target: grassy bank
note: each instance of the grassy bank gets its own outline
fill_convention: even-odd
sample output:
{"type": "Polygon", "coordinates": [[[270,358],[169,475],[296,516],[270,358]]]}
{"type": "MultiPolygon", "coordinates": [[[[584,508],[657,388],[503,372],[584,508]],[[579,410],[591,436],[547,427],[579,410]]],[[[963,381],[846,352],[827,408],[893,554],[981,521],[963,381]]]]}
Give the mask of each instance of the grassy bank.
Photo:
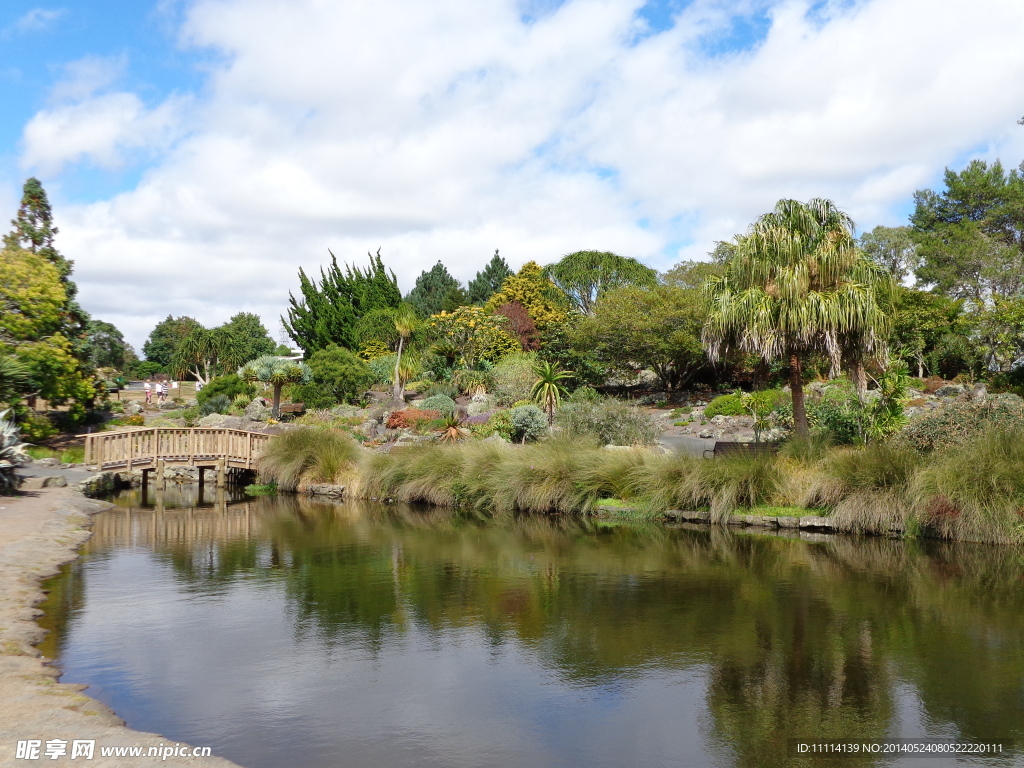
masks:
{"type": "Polygon", "coordinates": [[[671,509],[708,509],[716,522],[758,508],[786,508],[788,514],[829,514],[839,529],[854,532],[938,537],[962,540],[1008,543],[1024,542],[1024,433],[992,431],[954,449],[928,454],[886,443],[860,448],[793,447],[778,455],[707,460],[685,455],[664,455],[643,449],[608,451],[582,441],[553,440],[522,446],[475,441],[447,447],[435,444],[398,449],[386,454],[364,452],[345,434],[318,429],[298,429],[272,440],[260,466],[261,477],[286,491],[307,483],[344,483],[350,496],[475,508],[499,514],[519,511],[587,514],[600,511],[602,499],[614,499],[630,507],[632,516],[656,517],[671,509]]]}

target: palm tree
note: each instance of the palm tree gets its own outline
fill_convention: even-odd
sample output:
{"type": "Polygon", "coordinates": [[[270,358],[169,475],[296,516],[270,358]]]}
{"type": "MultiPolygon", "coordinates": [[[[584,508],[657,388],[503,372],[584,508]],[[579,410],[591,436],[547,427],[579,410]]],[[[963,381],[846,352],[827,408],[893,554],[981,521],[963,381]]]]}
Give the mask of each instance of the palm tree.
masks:
{"type": "Polygon", "coordinates": [[[238,377],[250,382],[260,382],[272,385],[274,389],[272,415],[275,419],[279,417],[280,409],[281,390],[286,383],[308,383],[312,377],[312,371],[305,363],[279,358],[272,355],[263,355],[248,362],[238,369],[238,377]]]}
{"type": "Polygon", "coordinates": [[[736,247],[723,276],[710,278],[703,288],[708,314],[702,336],[710,358],[715,361],[732,346],[761,356],[765,360],[788,358],[796,435],[803,438],[809,435],[801,374],[805,356],[814,351],[826,352],[837,371],[844,353],[859,360],[863,354],[882,350],[889,325],[887,313],[895,287],[891,274],[856,248],[851,218],[828,200],[813,199],[806,203],[780,199],[772,213],[763,214],[746,233],[736,238],[736,247]]]}
{"type": "Polygon", "coordinates": [[[393,399],[397,401],[404,401],[404,389],[406,381],[401,375],[401,366],[404,343],[416,329],[419,321],[414,309],[408,304],[403,303],[397,310],[394,321],[395,328],[399,335],[399,342],[396,359],[393,383],[393,399]]]}
{"type": "Polygon", "coordinates": [[[200,327],[195,329],[184,338],[175,350],[171,363],[171,371],[175,377],[180,378],[191,375],[204,387],[223,369],[230,369],[242,363],[244,352],[238,339],[233,335],[219,328],[212,330],[200,327]]]}
{"type": "Polygon", "coordinates": [[[551,362],[542,362],[533,367],[534,374],[538,377],[532,389],[532,395],[535,401],[539,403],[547,414],[549,425],[553,424],[555,412],[560,402],[562,396],[566,394],[566,390],[562,382],[573,377],[573,372],[559,370],[551,362]]]}

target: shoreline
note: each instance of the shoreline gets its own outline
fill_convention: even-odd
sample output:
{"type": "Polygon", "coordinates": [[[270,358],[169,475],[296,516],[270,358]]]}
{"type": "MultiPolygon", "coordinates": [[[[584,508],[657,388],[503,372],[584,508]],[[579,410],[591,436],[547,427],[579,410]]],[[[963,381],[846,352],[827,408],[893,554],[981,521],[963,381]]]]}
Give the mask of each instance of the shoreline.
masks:
{"type": "Polygon", "coordinates": [[[15,496],[0,496],[0,766],[63,765],[89,764],[102,768],[154,768],[158,766],[200,766],[204,768],[241,768],[220,757],[102,757],[100,747],[164,747],[186,746],[160,736],[131,729],[105,705],[87,695],[85,685],[56,682],[62,672],[36,648],[46,633],[35,621],[43,612],[37,607],[46,596],[41,587],[42,581],[58,573],[61,566],[79,557],[81,547],[91,536],[91,516],[114,506],[109,503],[90,499],[69,487],[49,487],[15,496]],[[41,739],[43,746],[38,759],[19,759],[16,754],[18,740],[41,739]],[[70,759],[71,743],[75,739],[96,741],[93,760],[70,759]],[[47,739],[66,740],[68,754],[51,760],[43,753],[47,739]]]}

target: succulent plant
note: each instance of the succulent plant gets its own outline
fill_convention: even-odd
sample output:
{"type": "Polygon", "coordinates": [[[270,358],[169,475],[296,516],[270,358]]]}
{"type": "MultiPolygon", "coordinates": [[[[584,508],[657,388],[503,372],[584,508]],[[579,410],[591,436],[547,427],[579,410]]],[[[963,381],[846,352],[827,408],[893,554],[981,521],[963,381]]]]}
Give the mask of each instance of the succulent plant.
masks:
{"type": "Polygon", "coordinates": [[[28,456],[26,452],[27,444],[21,441],[19,428],[14,424],[13,419],[8,419],[9,409],[0,413],[0,493],[8,494],[16,490],[18,483],[16,468],[28,461],[28,456]]]}

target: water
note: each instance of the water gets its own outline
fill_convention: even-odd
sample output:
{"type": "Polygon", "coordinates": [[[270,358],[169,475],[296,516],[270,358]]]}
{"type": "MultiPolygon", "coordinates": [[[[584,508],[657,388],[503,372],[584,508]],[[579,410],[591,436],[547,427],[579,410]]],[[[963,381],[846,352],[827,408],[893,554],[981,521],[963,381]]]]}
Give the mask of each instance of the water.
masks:
{"type": "Polygon", "coordinates": [[[116,509],[98,516],[86,553],[52,581],[42,623],[52,630],[42,649],[66,671],[62,681],[84,683],[133,727],[204,747],[250,768],[365,766],[467,767],[626,766],[1012,765],[1024,762],[1015,752],[994,758],[800,760],[788,754],[788,738],[1024,740],[1024,561],[1016,549],[834,537],[810,541],[704,528],[611,525],[566,518],[485,519],[468,514],[357,503],[326,505],[288,497],[217,506],[175,508],[169,495],[156,510],[127,495],[116,509]]]}

